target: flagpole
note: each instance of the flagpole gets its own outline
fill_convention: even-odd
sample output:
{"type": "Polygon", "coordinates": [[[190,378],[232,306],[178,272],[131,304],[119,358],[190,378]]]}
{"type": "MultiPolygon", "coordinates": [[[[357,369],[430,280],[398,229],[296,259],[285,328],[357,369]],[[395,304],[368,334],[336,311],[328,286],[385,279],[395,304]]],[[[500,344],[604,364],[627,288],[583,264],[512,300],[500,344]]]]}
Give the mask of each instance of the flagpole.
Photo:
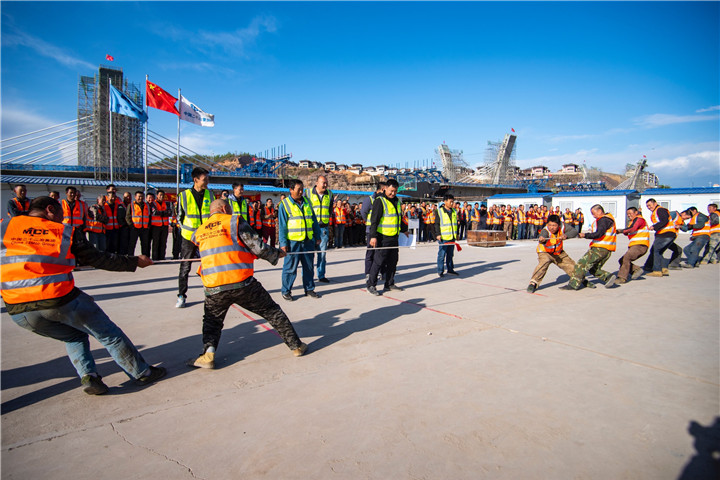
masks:
{"type": "MultiPolygon", "coordinates": [[[[147,188],[148,166],[148,149],[147,145],[148,139],[149,121],[149,110],[147,107],[147,98],[144,106],[146,115],[148,115],[148,118],[146,119],[144,133],[145,133],[144,138],[144,194],[147,195],[147,188]]],[[[148,80],[148,76],[146,73],[146,91],[145,96],[147,97],[147,84],[148,80]]]]}
{"type": "MultiPolygon", "coordinates": [[[[178,113],[177,141],[176,160],[176,196],[179,202],[179,189],[180,177],[179,170],[180,140],[180,116],[178,113]]],[[[178,107],[182,108],[181,105],[181,90],[182,89],[178,88],[178,101],[179,99],[178,107]]]]}
{"type": "Polygon", "coordinates": [[[113,149],[112,120],[111,102],[112,96],[111,91],[112,81],[111,77],[108,77],[108,103],[109,125],[109,146],[110,156],[109,160],[110,172],[110,183],[113,184],[113,149]]]}

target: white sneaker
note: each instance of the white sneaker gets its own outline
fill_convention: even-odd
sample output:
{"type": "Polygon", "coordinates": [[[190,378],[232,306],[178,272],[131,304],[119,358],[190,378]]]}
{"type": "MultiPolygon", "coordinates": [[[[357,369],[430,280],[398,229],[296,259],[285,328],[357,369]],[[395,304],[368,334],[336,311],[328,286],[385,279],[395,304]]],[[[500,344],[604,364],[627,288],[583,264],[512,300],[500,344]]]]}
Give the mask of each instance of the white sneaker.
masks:
{"type": "Polygon", "coordinates": [[[186,303],[186,298],[181,295],[179,295],[178,298],[175,308],[184,308],[186,303]]]}

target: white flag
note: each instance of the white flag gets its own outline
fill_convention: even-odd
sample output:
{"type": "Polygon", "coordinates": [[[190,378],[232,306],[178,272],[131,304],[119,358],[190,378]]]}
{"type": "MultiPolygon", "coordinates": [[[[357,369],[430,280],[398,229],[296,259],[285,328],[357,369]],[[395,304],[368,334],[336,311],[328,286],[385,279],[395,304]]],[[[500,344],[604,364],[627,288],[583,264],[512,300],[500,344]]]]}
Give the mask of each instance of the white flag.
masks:
{"type": "Polygon", "coordinates": [[[205,127],[214,127],[214,115],[205,112],[196,105],[183,96],[181,94],[180,99],[180,118],[191,123],[205,127]]]}

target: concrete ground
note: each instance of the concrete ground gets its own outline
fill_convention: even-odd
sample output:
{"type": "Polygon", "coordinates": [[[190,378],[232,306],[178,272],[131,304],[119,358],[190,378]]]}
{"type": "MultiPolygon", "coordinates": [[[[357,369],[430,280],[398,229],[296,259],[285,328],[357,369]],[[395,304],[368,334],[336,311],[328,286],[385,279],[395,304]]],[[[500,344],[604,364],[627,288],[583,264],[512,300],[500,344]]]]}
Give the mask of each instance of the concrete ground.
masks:
{"type": "MultiPolygon", "coordinates": [[[[133,385],[95,340],[91,345],[110,393],[96,397],[85,395],[60,342],[34,335],[16,326],[2,309],[2,479],[170,478],[229,479],[647,479],[710,478],[708,444],[720,436],[719,307],[720,264],[673,272],[666,278],[644,278],[616,288],[568,292],[557,289],[568,277],[552,266],[536,295],[524,292],[536,261],[535,242],[525,241],[498,248],[466,247],[455,255],[459,278],[438,278],[435,271],[436,247],[401,250],[397,283],[406,289],[374,298],[363,290],[363,249],[347,249],[328,253],[328,284],[318,284],[322,299],[301,297],[291,304],[280,298],[280,269],[258,260],[256,276],[290,317],[301,337],[311,346],[307,355],[296,359],[259,317],[234,308],[229,311],[214,371],[188,369],[183,361],[200,353],[203,294],[199,277],[192,276],[187,309],[175,309],[178,264],[155,265],[132,274],[92,270],[76,272],[76,280],[140,348],[147,361],[167,367],[168,377],[145,389],[133,385]]],[[[566,241],[566,251],[576,260],[586,251],[588,240],[566,241]]],[[[624,238],[606,266],[614,271],[628,243],[624,238]]],[[[303,294],[298,278],[294,292],[303,294]]]]}

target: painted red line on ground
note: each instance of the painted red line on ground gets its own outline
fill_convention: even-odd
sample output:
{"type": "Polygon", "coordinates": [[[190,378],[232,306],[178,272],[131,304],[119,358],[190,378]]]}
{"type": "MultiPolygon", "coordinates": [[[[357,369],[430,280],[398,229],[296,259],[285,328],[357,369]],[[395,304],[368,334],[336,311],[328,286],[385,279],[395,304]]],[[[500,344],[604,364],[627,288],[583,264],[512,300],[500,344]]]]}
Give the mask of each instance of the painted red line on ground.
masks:
{"type": "MultiPolygon", "coordinates": [[[[460,278],[459,280],[469,283],[470,283],[497,288],[513,291],[516,292],[521,291],[523,290],[513,289],[511,288],[494,285],[482,283],[464,279],[460,278]]],[[[546,295],[541,294],[537,293],[533,293],[531,294],[546,297],[546,295]]]]}
{"type": "Polygon", "coordinates": [[[233,304],[232,307],[239,311],[239,312],[247,318],[259,325],[267,331],[274,333],[274,334],[280,338],[282,338],[275,330],[267,326],[266,324],[262,323],[258,320],[249,315],[244,311],[237,306],[233,304]]]}
{"type": "MultiPolygon", "coordinates": [[[[449,313],[423,306],[413,302],[406,301],[385,295],[381,295],[384,297],[401,303],[410,304],[421,308],[427,310],[437,313],[453,317],[460,319],[464,319],[464,317],[449,313]]],[[[367,292],[365,289],[361,289],[362,291],[367,292]]]]}

